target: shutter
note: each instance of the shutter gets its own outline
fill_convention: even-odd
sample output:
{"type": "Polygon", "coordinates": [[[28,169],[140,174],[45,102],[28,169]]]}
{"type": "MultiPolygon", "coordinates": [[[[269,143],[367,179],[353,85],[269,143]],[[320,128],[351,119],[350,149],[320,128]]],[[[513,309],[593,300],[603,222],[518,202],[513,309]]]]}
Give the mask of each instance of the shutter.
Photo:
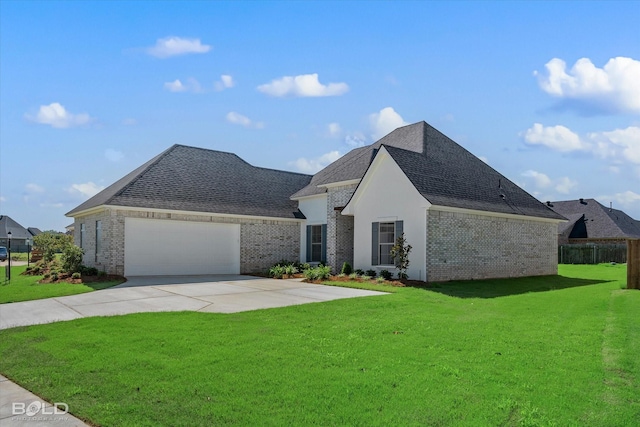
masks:
{"type": "Polygon", "coordinates": [[[306,227],[306,262],[311,262],[312,246],[311,247],[312,237],[312,228],[309,224],[306,227]]]}
{"type": "Polygon", "coordinates": [[[371,265],[379,265],[379,222],[372,222],[372,240],[371,265]]]}
{"type": "Polygon", "coordinates": [[[395,236],[394,241],[403,234],[403,221],[401,220],[399,221],[395,221],[395,236]]]}
{"type": "Polygon", "coordinates": [[[327,224],[323,224],[321,227],[321,259],[323,264],[326,264],[327,258],[327,224]]]}

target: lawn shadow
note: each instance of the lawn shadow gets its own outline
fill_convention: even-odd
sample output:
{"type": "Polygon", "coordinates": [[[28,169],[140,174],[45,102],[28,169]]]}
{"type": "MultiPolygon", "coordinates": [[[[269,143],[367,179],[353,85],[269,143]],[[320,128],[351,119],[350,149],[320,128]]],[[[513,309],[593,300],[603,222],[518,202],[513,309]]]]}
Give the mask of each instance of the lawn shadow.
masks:
{"type": "Polygon", "coordinates": [[[596,280],[575,278],[557,275],[551,275],[547,276],[541,276],[517,278],[475,280],[432,283],[422,287],[427,290],[459,298],[492,298],[536,292],[543,292],[611,282],[611,280],[596,280]]]}

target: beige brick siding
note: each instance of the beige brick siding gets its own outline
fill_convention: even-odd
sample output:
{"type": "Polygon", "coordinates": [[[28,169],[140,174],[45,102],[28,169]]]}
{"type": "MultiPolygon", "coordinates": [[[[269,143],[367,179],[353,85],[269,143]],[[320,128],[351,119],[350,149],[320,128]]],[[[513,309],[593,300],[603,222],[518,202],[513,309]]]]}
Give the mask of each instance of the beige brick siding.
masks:
{"type": "Polygon", "coordinates": [[[138,211],[108,208],[97,213],[75,218],[74,224],[78,231],[75,235],[75,244],[80,245],[80,225],[85,224],[85,236],[83,242],[84,255],[83,260],[85,265],[92,266],[111,274],[124,274],[124,233],[125,217],[220,223],[229,223],[240,224],[240,265],[241,273],[251,273],[262,272],[275,263],[283,259],[297,261],[299,257],[300,237],[300,222],[293,221],[253,218],[223,217],[204,215],[147,211],[138,211]],[[95,253],[95,225],[97,220],[102,220],[102,245],[100,253],[95,253]]]}
{"type": "Polygon", "coordinates": [[[439,281],[548,275],[557,274],[557,224],[553,222],[546,222],[461,213],[443,212],[430,210],[427,214],[427,223],[426,262],[429,281],[435,282],[439,281]]]}
{"type": "Polygon", "coordinates": [[[358,184],[350,184],[352,185],[339,186],[328,189],[327,206],[327,265],[331,266],[335,274],[339,273],[344,262],[349,262],[353,267],[354,253],[354,216],[349,216],[341,215],[340,210],[335,210],[335,208],[342,208],[348,203],[358,184]]]}

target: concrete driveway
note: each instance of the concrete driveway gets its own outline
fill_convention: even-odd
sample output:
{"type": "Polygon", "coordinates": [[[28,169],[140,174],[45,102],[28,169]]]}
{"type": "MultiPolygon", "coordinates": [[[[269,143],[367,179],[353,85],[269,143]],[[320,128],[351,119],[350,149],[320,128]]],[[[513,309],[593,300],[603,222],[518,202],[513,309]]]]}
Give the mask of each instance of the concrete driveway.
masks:
{"type": "Polygon", "coordinates": [[[109,316],[143,312],[190,311],[229,313],[310,303],[365,296],[386,295],[381,292],[303,283],[300,279],[284,280],[268,279],[249,276],[235,275],[231,276],[160,276],[130,277],[127,282],[111,288],[77,295],[14,303],[0,305],[0,330],[18,326],[34,325],[94,316],[109,316]]]}

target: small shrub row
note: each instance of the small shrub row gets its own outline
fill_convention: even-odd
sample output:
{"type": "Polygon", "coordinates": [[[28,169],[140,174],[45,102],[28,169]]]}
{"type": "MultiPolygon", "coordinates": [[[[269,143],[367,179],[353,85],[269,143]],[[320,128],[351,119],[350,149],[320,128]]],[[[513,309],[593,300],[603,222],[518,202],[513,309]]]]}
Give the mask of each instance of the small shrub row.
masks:
{"type": "Polygon", "coordinates": [[[293,264],[283,265],[276,264],[269,269],[269,276],[277,279],[281,279],[285,276],[290,277],[297,273],[298,273],[299,269],[293,264]]]}

